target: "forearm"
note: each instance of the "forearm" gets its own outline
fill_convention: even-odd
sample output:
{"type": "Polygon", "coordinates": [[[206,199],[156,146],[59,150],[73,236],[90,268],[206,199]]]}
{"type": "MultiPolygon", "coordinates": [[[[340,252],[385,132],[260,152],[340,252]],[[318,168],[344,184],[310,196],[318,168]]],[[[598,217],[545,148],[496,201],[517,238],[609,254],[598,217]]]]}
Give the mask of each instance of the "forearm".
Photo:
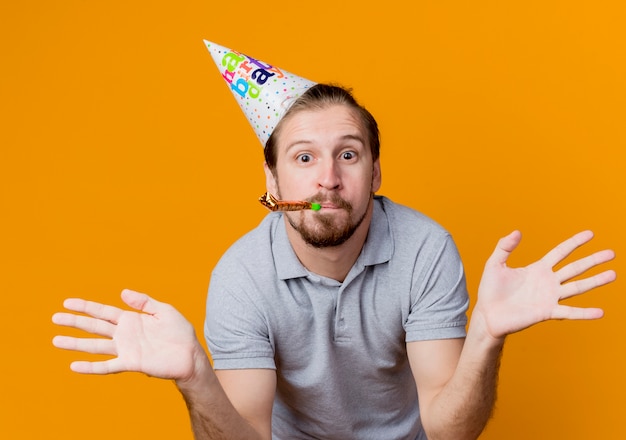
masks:
{"type": "Polygon", "coordinates": [[[253,429],[250,425],[236,410],[231,403],[220,384],[206,356],[197,360],[194,377],[184,380],[177,380],[176,384],[184,399],[188,409],[195,440],[251,440],[262,439],[261,435],[253,429]]]}
{"type": "Polygon", "coordinates": [[[481,319],[477,316],[471,323],[455,373],[446,385],[430,402],[427,409],[427,413],[421,415],[427,435],[430,440],[451,439],[455,440],[476,439],[484,429],[492,413],[496,398],[498,375],[504,339],[492,339],[485,330],[481,319]]]}

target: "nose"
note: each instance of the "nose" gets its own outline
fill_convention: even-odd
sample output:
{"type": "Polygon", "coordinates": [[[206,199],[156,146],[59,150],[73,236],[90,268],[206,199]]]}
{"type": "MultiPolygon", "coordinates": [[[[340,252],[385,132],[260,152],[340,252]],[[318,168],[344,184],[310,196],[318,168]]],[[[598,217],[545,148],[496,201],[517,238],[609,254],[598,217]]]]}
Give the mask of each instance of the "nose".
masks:
{"type": "Polygon", "coordinates": [[[336,163],[332,160],[325,160],[321,162],[319,168],[318,183],[319,187],[328,190],[335,190],[340,189],[341,183],[340,172],[339,168],[336,163]]]}

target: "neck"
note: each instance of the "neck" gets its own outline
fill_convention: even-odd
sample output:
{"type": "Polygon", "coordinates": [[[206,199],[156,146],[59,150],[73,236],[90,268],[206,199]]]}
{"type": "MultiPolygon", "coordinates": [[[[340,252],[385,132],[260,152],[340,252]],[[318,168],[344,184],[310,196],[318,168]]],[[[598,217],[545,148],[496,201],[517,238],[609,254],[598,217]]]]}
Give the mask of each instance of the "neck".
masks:
{"type": "Polygon", "coordinates": [[[371,221],[373,209],[373,203],[370,203],[365,217],[352,236],[345,242],[339,246],[320,248],[316,248],[305,242],[297,231],[296,232],[285,217],[285,221],[288,238],[300,262],[310,271],[318,275],[337,280],[343,282],[359,255],[365,242],[371,221]]]}

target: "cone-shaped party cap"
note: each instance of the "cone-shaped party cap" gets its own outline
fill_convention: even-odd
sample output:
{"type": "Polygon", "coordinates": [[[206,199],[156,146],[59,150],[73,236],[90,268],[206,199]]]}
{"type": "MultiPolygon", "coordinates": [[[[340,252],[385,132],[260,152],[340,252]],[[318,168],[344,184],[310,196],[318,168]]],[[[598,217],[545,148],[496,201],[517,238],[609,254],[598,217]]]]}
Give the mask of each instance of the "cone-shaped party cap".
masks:
{"type": "Polygon", "coordinates": [[[204,40],[206,45],[223,77],[250,123],[261,143],[264,147],[267,140],[277,124],[294,100],[315,83],[243,54],[208,41],[204,40]]]}

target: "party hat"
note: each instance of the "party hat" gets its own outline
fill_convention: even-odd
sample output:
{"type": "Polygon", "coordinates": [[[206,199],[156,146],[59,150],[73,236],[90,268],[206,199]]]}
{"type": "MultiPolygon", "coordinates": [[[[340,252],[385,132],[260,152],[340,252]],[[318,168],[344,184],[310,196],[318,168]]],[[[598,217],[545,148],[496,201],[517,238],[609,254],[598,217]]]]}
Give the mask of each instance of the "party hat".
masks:
{"type": "Polygon", "coordinates": [[[296,98],[302,94],[315,83],[264,62],[208,41],[204,41],[224,79],[228,85],[263,146],[279,121],[296,98]]]}

